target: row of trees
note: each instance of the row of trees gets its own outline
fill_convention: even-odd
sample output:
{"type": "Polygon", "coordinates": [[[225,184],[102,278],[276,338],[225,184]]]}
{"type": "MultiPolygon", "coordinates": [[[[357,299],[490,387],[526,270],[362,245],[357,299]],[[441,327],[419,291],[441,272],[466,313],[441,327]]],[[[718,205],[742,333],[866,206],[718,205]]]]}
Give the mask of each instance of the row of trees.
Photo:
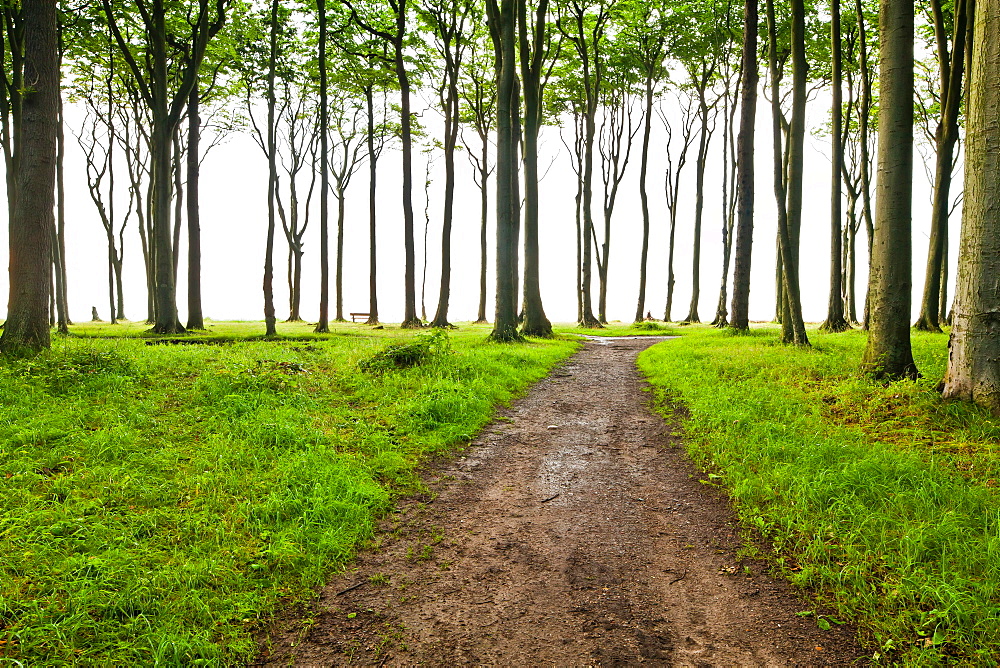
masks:
{"type": "MultiPolygon", "coordinates": [[[[50,304],[62,329],[67,325],[63,193],[60,71],[68,70],[67,87],[88,109],[89,128],[76,134],[88,161],[88,181],[109,241],[109,297],[120,317],[123,225],[134,215],[143,244],[151,321],[157,333],[181,332],[176,290],[181,230],[187,228],[188,328],[201,328],[199,182],[205,109],[222,119],[245,118],[268,163],[268,221],[263,285],[267,333],[275,333],[274,250],[279,221],[287,242],[291,318],[298,318],[303,238],[315,194],[319,200],[321,291],[319,331],[327,331],[330,314],[330,192],[337,199],[334,317],[342,320],[344,198],[351,178],[369,162],[371,322],[379,321],[376,293],[376,163],[390,142],[401,148],[405,311],[403,327],[422,326],[416,307],[412,155],[418,127],[411,109],[414,89],[432,90],[445,124],[439,140],[445,169],[439,300],[431,325],[448,327],[456,150],[472,134],[482,200],[481,320],[485,318],[487,181],[495,175],[497,295],[493,338],[500,341],[551,334],[539,291],[538,138],[544,124],[561,124],[577,175],[578,308],[581,325],[600,326],[606,314],[614,209],[638,133],[642,130],[639,188],[644,230],[636,320],[644,315],[650,210],[647,193],[652,122],[660,121],[667,132],[665,187],[670,234],[666,318],[671,319],[674,246],[682,172],[692,156],[695,172],[693,296],[685,321],[698,321],[701,243],[708,158],[714,144],[723,156],[723,263],[715,325],[747,329],[754,206],[754,123],[761,68],[771,109],[774,195],[778,212],[777,314],[785,342],[807,345],[798,284],[806,105],[811,91],[831,91],[831,277],[827,329],[840,332],[858,321],[856,237],[862,226],[868,232],[869,286],[861,322],[871,330],[864,365],[879,377],[913,376],[916,372],[909,349],[911,188],[915,99],[934,151],[934,203],[930,249],[918,328],[939,329],[947,310],[947,229],[967,63],[980,45],[972,34],[973,0],[883,1],[877,23],[863,0],[852,5],[765,1],[763,23],[756,1],[739,8],[724,0],[684,3],[629,0],[372,0],[296,5],[272,0],[256,5],[235,0],[139,0],[57,8],[54,1],[5,1],[3,129],[11,223],[11,308],[2,342],[6,349],[47,346],[50,304]],[[915,83],[914,44],[919,37],[933,46],[936,57],[927,85],[915,83]],[[115,215],[115,170],[125,164],[128,210],[115,215]],[[913,16],[928,16],[918,36],[913,16]]],[[[961,291],[955,304],[954,342],[974,337],[984,327],[965,324],[961,291]]],[[[963,281],[971,252],[963,246],[963,281]]]]}

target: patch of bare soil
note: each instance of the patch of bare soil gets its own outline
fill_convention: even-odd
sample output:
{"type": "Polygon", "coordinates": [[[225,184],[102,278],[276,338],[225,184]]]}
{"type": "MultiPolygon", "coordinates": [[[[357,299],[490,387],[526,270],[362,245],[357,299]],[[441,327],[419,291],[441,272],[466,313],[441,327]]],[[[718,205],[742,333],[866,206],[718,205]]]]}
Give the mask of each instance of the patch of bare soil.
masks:
{"type": "Polygon", "coordinates": [[[738,559],[739,529],[723,493],[702,483],[668,424],[651,412],[635,362],[639,352],[661,339],[594,339],[480,435],[462,457],[428,470],[427,483],[433,494],[405,502],[381,527],[376,548],[361,553],[350,572],[325,587],[312,610],[278,623],[259,662],[265,665],[437,665],[460,664],[527,665],[839,665],[863,663],[865,655],[847,624],[820,631],[814,618],[795,615],[811,608],[787,582],[768,576],[761,562],[738,559]]]}

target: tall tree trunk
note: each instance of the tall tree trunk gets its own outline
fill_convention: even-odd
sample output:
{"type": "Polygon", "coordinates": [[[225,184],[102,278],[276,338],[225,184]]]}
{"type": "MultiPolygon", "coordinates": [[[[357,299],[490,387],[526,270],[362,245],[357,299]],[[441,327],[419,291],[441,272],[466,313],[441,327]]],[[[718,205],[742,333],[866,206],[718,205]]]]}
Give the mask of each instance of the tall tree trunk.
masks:
{"type": "Polygon", "coordinates": [[[205,330],[201,297],[201,246],[200,223],[200,138],[201,127],[199,87],[195,85],[191,90],[188,106],[187,201],[188,245],[188,292],[187,296],[188,310],[187,329],[205,330]]]}
{"type": "Polygon", "coordinates": [[[49,0],[23,0],[24,30],[24,64],[25,80],[31,82],[31,91],[24,95],[20,128],[23,152],[17,164],[17,201],[10,221],[9,258],[10,293],[8,315],[0,341],[0,350],[9,355],[32,353],[50,347],[49,302],[51,283],[51,231],[55,225],[54,215],[58,112],[60,84],[56,3],[49,0]]]}
{"type": "Polygon", "coordinates": [[[319,60],[320,132],[320,153],[319,157],[320,169],[320,264],[321,274],[319,318],[314,331],[318,333],[329,333],[329,327],[329,142],[328,79],[328,67],[326,55],[327,45],[327,29],[326,0],[317,0],[319,29],[318,56],[319,60]]]}
{"type": "Polygon", "coordinates": [[[648,158],[651,129],[651,120],[653,112],[653,80],[651,75],[647,74],[645,81],[645,101],[642,150],[641,157],[639,183],[639,190],[643,223],[643,233],[640,260],[639,292],[634,322],[640,322],[644,319],[646,292],[648,252],[649,242],[650,218],[646,185],[648,169],[648,158]]]}
{"type": "Polygon", "coordinates": [[[404,40],[406,32],[407,0],[398,0],[398,8],[396,20],[395,69],[400,92],[402,160],[402,195],[404,222],[404,250],[405,260],[404,283],[405,301],[404,320],[401,326],[405,328],[417,328],[423,325],[416,313],[414,223],[412,203],[412,129],[411,106],[411,88],[404,57],[406,47],[404,40]]]}
{"type": "Polygon", "coordinates": [[[337,179],[335,195],[337,199],[337,255],[335,273],[335,321],[344,322],[343,295],[343,255],[346,213],[345,205],[346,185],[341,179],[337,179]]]}
{"type": "MultiPolygon", "coordinates": [[[[69,334],[68,325],[71,324],[68,312],[67,281],[65,250],[65,171],[64,167],[65,149],[65,129],[62,94],[58,100],[57,143],[56,182],[56,223],[53,229],[52,249],[55,279],[55,302],[57,315],[56,322],[60,334],[69,334]]],[[[62,61],[62,52],[60,48],[60,65],[62,61]]],[[[120,312],[118,317],[124,317],[120,312]]]]}
{"type": "Polygon", "coordinates": [[[850,327],[844,316],[842,246],[843,223],[842,218],[842,179],[844,160],[843,129],[843,89],[841,26],[840,14],[841,10],[840,0],[831,0],[831,39],[832,85],[831,124],[832,156],[831,183],[831,267],[827,320],[820,326],[823,331],[838,332],[847,331],[850,327]]]}
{"type": "Polygon", "coordinates": [[[949,346],[949,362],[944,381],[944,397],[971,401],[1000,416],[1000,292],[997,288],[997,278],[1000,274],[1000,216],[996,204],[1000,195],[1000,128],[996,121],[1000,114],[1000,91],[995,84],[1000,77],[1000,3],[996,0],[979,0],[974,10],[974,35],[972,42],[966,148],[965,193],[956,300],[949,346]]]}
{"type": "MultiPolygon", "coordinates": [[[[774,188],[778,214],[778,237],[781,283],[781,309],[783,342],[799,345],[809,345],[803,325],[799,300],[798,277],[793,247],[797,237],[793,237],[790,212],[796,208],[789,203],[797,203],[792,191],[796,183],[795,165],[798,164],[798,208],[801,209],[801,152],[796,159],[796,150],[789,146],[790,166],[786,189],[785,167],[785,155],[781,143],[782,135],[775,17],[773,0],[767,0],[767,8],[771,89],[774,179],[774,188]]],[[[793,16],[792,49],[800,54],[792,59],[798,62],[799,71],[804,81],[802,43],[796,45],[796,39],[803,38],[804,10],[801,0],[793,0],[793,16]]],[[[799,123],[804,136],[804,117],[795,113],[796,102],[804,104],[804,98],[795,98],[793,93],[793,126],[799,123]]],[[[789,133],[789,144],[796,142],[796,129],[789,133]]]]}
{"type": "Polygon", "coordinates": [[[480,268],[479,281],[480,295],[476,324],[483,324],[487,323],[486,316],[487,288],[487,266],[488,256],[487,233],[488,209],[488,196],[487,183],[489,172],[487,164],[488,154],[488,142],[485,134],[482,138],[482,151],[480,165],[480,203],[481,207],[480,236],[480,268]]]}
{"type": "Polygon", "coordinates": [[[270,337],[276,336],[276,313],[273,292],[273,269],[274,239],[276,224],[276,206],[275,202],[278,178],[277,173],[277,150],[275,108],[276,110],[275,84],[277,61],[278,9],[278,0],[271,0],[270,13],[270,31],[267,82],[267,148],[268,170],[267,205],[268,217],[263,276],[264,313],[266,331],[265,336],[270,337]]]}
{"type": "Polygon", "coordinates": [[[377,289],[377,247],[376,224],[377,162],[378,158],[375,148],[375,127],[373,95],[373,86],[367,86],[365,90],[368,131],[367,138],[369,165],[369,290],[369,316],[366,324],[375,325],[379,324],[377,289]]]}
{"type": "Polygon", "coordinates": [[[500,6],[493,0],[487,0],[487,10],[490,18],[491,32],[498,58],[497,139],[497,203],[496,308],[494,326],[490,339],[500,342],[513,342],[521,339],[517,329],[517,293],[514,268],[517,251],[516,230],[519,224],[515,217],[518,199],[515,195],[514,180],[516,176],[516,139],[513,117],[518,111],[514,104],[516,87],[516,16],[514,0],[500,0],[500,6]]]}
{"type": "MultiPolygon", "coordinates": [[[[869,266],[871,262],[874,245],[874,218],[872,213],[869,138],[872,101],[872,87],[873,75],[870,69],[868,54],[867,35],[863,9],[863,0],[855,0],[855,12],[857,16],[859,32],[859,66],[862,91],[859,112],[859,152],[862,207],[861,215],[865,225],[869,266]]],[[[863,329],[868,330],[870,318],[870,291],[866,291],[862,324],[863,329]]]]}
{"type": "MultiPolygon", "coordinates": [[[[701,127],[699,137],[699,146],[696,164],[696,184],[692,260],[692,294],[688,314],[683,321],[693,323],[700,322],[698,307],[700,299],[700,274],[701,234],[704,204],[704,186],[708,149],[712,132],[709,125],[711,111],[705,99],[705,88],[700,88],[699,93],[699,113],[701,120],[701,127]]],[[[707,75],[703,82],[707,86],[707,75]]]]}
{"type": "Polygon", "coordinates": [[[451,244],[454,204],[455,178],[455,151],[458,139],[459,96],[457,83],[459,62],[453,62],[455,72],[449,74],[445,105],[445,135],[444,148],[445,170],[445,190],[444,194],[441,251],[441,272],[438,303],[435,315],[431,327],[447,328],[452,326],[448,319],[450,300],[451,272],[451,244]]]}
{"type": "Polygon", "coordinates": [[[529,25],[525,0],[517,0],[519,46],[524,102],[524,153],[523,158],[525,174],[524,251],[525,257],[523,298],[524,302],[522,334],[527,336],[552,337],[552,326],[544,311],[540,291],[540,258],[538,238],[539,212],[538,137],[543,115],[542,79],[543,53],[547,26],[548,0],[539,0],[535,13],[533,25],[529,25]]]}
{"type": "Polygon", "coordinates": [[[862,361],[862,369],[879,379],[916,378],[917,370],[912,357],[909,326],[911,299],[911,210],[913,131],[913,68],[914,0],[880,0],[880,91],[878,161],[874,243],[869,276],[869,301],[871,306],[868,341],[862,361]]]}
{"type": "Polygon", "coordinates": [[[936,151],[934,188],[933,192],[930,236],[924,286],[921,302],[921,312],[913,327],[926,331],[940,331],[939,308],[941,299],[944,256],[948,232],[948,222],[951,206],[950,197],[955,148],[959,137],[959,120],[962,98],[968,16],[968,3],[973,0],[957,0],[954,4],[954,31],[951,54],[948,50],[945,22],[941,0],[933,0],[934,26],[937,37],[941,79],[940,103],[940,119],[935,135],[936,151]]]}
{"type": "Polygon", "coordinates": [[[756,111],[758,75],[757,56],[758,6],[756,0],[746,0],[744,11],[744,37],[742,59],[742,69],[743,77],[741,95],[740,128],[737,143],[738,182],[736,195],[738,203],[732,303],[732,326],[738,330],[749,330],[749,306],[751,255],[753,234],[754,188],[754,168],[753,163],[755,132],[754,122],[756,111]]]}

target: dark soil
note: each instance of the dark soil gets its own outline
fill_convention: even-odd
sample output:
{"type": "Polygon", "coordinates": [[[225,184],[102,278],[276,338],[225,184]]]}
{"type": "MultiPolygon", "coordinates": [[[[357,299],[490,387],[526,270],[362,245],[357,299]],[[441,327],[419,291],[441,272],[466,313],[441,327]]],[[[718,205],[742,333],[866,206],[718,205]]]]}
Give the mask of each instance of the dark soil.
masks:
{"type": "Polygon", "coordinates": [[[259,662],[268,665],[446,665],[450,664],[533,665],[840,665],[864,663],[865,654],[848,624],[821,631],[814,617],[795,614],[815,608],[788,582],[767,575],[764,562],[738,557],[741,531],[722,491],[701,481],[702,476],[686,457],[673,426],[652,412],[635,361],[637,353],[661,339],[594,339],[483,432],[461,458],[430,468],[425,479],[431,494],[404,502],[382,525],[374,548],[361,553],[346,575],[327,585],[311,610],[293,611],[277,622],[259,662]]]}

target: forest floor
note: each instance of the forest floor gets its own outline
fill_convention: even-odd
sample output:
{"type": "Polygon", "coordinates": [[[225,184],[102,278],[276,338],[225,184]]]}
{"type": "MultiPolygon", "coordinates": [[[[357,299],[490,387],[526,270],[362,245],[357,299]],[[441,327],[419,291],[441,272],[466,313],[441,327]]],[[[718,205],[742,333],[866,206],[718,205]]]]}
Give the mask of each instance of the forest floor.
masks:
{"type": "Polygon", "coordinates": [[[264,665],[339,665],[490,664],[623,665],[643,662],[664,665],[844,665],[866,661],[850,625],[816,624],[826,613],[803,599],[800,589],[768,574],[768,565],[743,548],[749,533],[736,522],[725,493],[705,480],[680,447],[680,429],[653,412],[635,360],[640,352],[663,338],[594,338],[479,435],[461,457],[440,461],[426,469],[426,493],[404,500],[382,523],[371,547],[361,552],[346,574],[327,584],[313,604],[290,609],[276,621],[257,661],[264,665]]]}

